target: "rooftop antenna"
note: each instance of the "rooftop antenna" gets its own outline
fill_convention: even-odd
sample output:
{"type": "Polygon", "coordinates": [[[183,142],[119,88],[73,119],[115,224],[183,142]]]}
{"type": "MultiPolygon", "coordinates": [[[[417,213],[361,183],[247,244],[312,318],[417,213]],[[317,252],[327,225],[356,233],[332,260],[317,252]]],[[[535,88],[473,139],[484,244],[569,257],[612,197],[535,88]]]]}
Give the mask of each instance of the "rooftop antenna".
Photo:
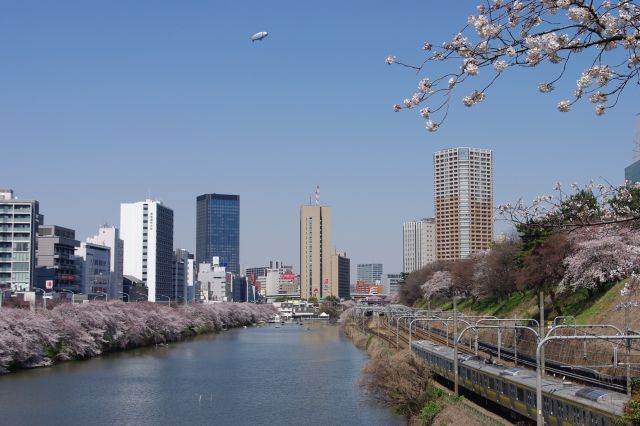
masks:
{"type": "Polygon", "coordinates": [[[634,157],[634,161],[640,161],[640,113],[637,114],[637,119],[635,135],[634,150],[633,148],[634,157]]]}
{"type": "Polygon", "coordinates": [[[320,190],[319,185],[317,185],[315,195],[315,204],[316,206],[320,206],[320,190]]]}

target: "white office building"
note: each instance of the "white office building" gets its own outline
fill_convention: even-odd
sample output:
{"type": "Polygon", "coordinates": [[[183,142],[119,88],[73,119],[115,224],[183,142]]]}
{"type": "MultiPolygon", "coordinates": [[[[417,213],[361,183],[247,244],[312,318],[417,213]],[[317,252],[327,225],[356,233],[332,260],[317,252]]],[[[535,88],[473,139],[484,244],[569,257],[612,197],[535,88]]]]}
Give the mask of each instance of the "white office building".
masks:
{"type": "Polygon", "coordinates": [[[385,294],[392,296],[397,294],[402,283],[403,283],[402,274],[396,273],[392,273],[388,274],[384,274],[383,277],[382,283],[384,287],[385,294]]]}
{"type": "Polygon", "coordinates": [[[203,300],[207,302],[219,302],[228,300],[227,295],[226,267],[220,265],[219,257],[214,256],[211,263],[205,262],[201,263],[198,267],[198,282],[203,300]]]}
{"type": "Polygon", "coordinates": [[[105,300],[113,294],[110,288],[111,282],[111,270],[110,266],[111,258],[111,251],[109,247],[101,245],[86,242],[82,242],[79,247],[75,247],[75,255],[82,258],[81,287],[81,292],[87,294],[102,294],[106,295],[105,300]]]}
{"type": "Polygon", "coordinates": [[[187,284],[187,298],[189,302],[193,302],[195,299],[197,294],[199,293],[196,278],[196,267],[194,255],[193,253],[190,253],[188,259],[187,284]]]}
{"type": "Polygon", "coordinates": [[[109,299],[121,299],[123,296],[123,248],[124,244],[120,236],[119,230],[116,226],[105,224],[100,227],[97,235],[86,239],[88,243],[109,247],[110,249],[110,270],[109,299]]]}
{"type": "Polygon", "coordinates": [[[436,230],[436,223],[434,218],[424,218],[419,220],[406,222],[403,225],[403,272],[407,273],[411,273],[436,260],[436,240],[435,236],[436,230]]]}
{"type": "Polygon", "coordinates": [[[153,302],[170,300],[173,293],[173,211],[159,201],[148,199],[144,201],[132,203],[123,203],[120,207],[120,236],[124,243],[124,251],[123,274],[138,278],[145,282],[148,291],[147,300],[153,302]]]}

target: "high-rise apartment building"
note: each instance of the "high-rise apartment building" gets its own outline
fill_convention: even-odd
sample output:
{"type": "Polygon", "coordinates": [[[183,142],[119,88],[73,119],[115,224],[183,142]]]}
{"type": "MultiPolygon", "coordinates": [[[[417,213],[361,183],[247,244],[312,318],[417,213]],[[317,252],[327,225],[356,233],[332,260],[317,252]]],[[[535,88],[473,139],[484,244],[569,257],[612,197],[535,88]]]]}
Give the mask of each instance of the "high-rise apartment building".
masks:
{"type": "Polygon", "coordinates": [[[493,168],[492,150],[472,148],[453,148],[434,152],[434,186],[436,233],[436,260],[453,260],[468,257],[475,252],[487,249],[492,242],[493,228],[493,168]]]}
{"type": "Polygon", "coordinates": [[[369,283],[380,283],[382,279],[383,269],[383,265],[380,263],[371,263],[367,264],[357,264],[357,281],[363,281],[369,283]]]}
{"type": "Polygon", "coordinates": [[[15,198],[12,189],[0,189],[0,291],[7,289],[14,291],[29,291],[35,286],[35,276],[36,248],[38,225],[40,221],[39,208],[38,202],[34,200],[20,200],[15,198]]]}
{"type": "Polygon", "coordinates": [[[300,209],[300,254],[301,298],[305,300],[314,297],[321,299],[331,294],[338,295],[331,292],[332,286],[330,282],[331,278],[331,208],[319,205],[303,205],[300,209]]]}
{"type": "Polygon", "coordinates": [[[173,211],[159,201],[148,199],[144,201],[120,204],[120,234],[124,244],[124,253],[123,274],[138,278],[145,282],[148,289],[147,299],[152,302],[166,300],[173,297],[173,211]]]}
{"type": "Polygon", "coordinates": [[[225,265],[227,271],[236,274],[240,274],[240,199],[239,195],[217,194],[204,194],[197,197],[196,226],[196,264],[198,265],[204,262],[210,262],[213,256],[219,257],[221,265],[225,265]]]}
{"type": "Polygon", "coordinates": [[[350,297],[350,260],[347,256],[346,252],[341,252],[334,249],[331,259],[331,276],[332,294],[333,294],[340,298],[350,297]]]}
{"type": "Polygon", "coordinates": [[[123,261],[124,245],[123,241],[120,237],[120,232],[117,226],[105,224],[99,228],[97,235],[86,239],[90,243],[110,247],[110,270],[109,299],[121,299],[126,297],[123,294],[123,261]]]}
{"type": "Polygon", "coordinates": [[[425,218],[420,220],[405,222],[403,225],[403,272],[410,273],[420,269],[424,266],[436,260],[436,224],[434,218],[425,218]]]}

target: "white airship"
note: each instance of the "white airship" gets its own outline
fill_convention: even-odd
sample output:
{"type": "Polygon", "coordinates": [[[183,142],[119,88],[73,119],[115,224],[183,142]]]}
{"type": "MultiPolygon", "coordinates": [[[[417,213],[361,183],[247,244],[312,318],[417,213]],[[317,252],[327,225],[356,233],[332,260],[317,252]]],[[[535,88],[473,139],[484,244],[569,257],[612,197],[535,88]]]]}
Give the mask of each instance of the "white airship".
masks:
{"type": "Polygon", "coordinates": [[[268,32],[264,31],[262,32],[260,32],[256,33],[250,37],[250,38],[252,42],[259,41],[263,39],[268,36],[268,32]]]}

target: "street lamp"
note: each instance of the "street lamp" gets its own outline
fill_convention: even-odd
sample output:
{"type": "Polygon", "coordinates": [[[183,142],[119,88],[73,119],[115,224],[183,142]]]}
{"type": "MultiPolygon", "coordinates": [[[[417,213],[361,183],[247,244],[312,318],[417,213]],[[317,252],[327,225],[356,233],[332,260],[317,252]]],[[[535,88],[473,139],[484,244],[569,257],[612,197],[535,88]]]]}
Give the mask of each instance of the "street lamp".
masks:
{"type": "Polygon", "coordinates": [[[122,294],[123,296],[127,296],[127,302],[131,301],[130,300],[130,295],[127,293],[120,291],[117,292],[118,294],[122,294]]]}
{"type": "Polygon", "coordinates": [[[188,303],[187,299],[182,296],[177,295],[176,298],[179,299],[180,299],[180,298],[184,300],[184,304],[187,304],[188,303]]]}
{"type": "Polygon", "coordinates": [[[106,302],[108,301],[108,297],[106,293],[101,291],[96,291],[95,293],[97,294],[104,295],[105,299],[105,303],[106,302]]]}
{"type": "MultiPolygon", "coordinates": [[[[35,288],[34,290],[36,293],[36,295],[38,291],[41,291],[43,294],[43,308],[46,312],[47,307],[46,306],[46,292],[41,288],[35,288]]],[[[37,302],[36,304],[36,311],[37,309],[37,302]]]]}
{"type": "Polygon", "coordinates": [[[169,296],[163,295],[161,294],[157,296],[162,297],[166,297],[168,301],[169,306],[171,306],[171,300],[169,296]]]}
{"type": "Polygon", "coordinates": [[[73,291],[66,289],[61,289],[62,292],[70,293],[71,295],[71,303],[74,304],[74,297],[75,293],[73,291]]]}

